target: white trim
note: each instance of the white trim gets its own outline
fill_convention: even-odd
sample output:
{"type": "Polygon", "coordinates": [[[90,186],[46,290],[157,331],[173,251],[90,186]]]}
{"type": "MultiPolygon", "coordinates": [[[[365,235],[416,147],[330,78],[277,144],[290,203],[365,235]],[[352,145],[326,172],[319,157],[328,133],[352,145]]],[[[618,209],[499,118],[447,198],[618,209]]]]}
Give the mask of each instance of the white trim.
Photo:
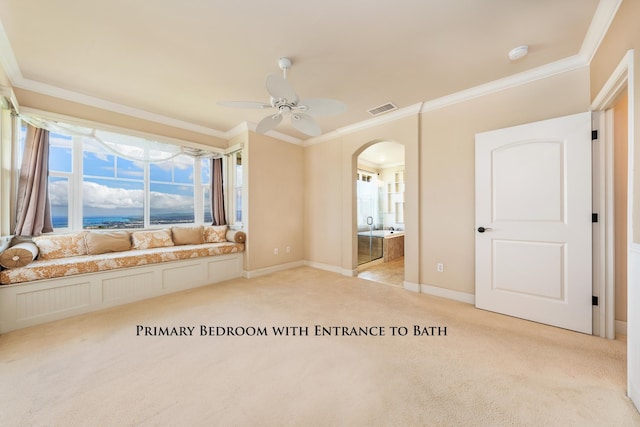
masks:
{"type": "Polygon", "coordinates": [[[615,99],[625,87],[627,83],[629,74],[629,70],[633,62],[634,50],[629,50],[623,57],[602,88],[591,104],[591,110],[601,110],[607,108],[615,99]]]}
{"type": "Polygon", "coordinates": [[[345,268],[341,269],[341,274],[345,276],[352,277],[357,277],[358,275],[358,269],[343,269],[345,268]]]}
{"type": "Polygon", "coordinates": [[[420,289],[421,293],[427,294],[461,302],[473,305],[475,305],[475,295],[467,293],[443,288],[431,285],[425,284],[421,284],[420,289]]]}
{"type": "Polygon", "coordinates": [[[464,90],[432,100],[425,102],[422,106],[420,113],[436,110],[441,108],[470,100],[504,90],[556,75],[588,66],[588,63],[579,55],[575,55],[570,57],[536,68],[464,90]]]}
{"type": "MultiPolygon", "coordinates": [[[[602,143],[600,163],[596,167],[605,168],[599,171],[600,179],[604,184],[602,189],[604,193],[599,196],[601,205],[600,207],[603,218],[599,242],[605,247],[597,252],[600,256],[594,258],[594,269],[600,272],[599,276],[594,278],[594,289],[601,300],[600,305],[593,311],[597,316],[597,329],[593,332],[601,337],[611,339],[615,339],[615,307],[614,303],[615,293],[613,276],[615,267],[613,261],[614,242],[613,217],[614,207],[612,181],[613,167],[613,133],[611,112],[606,112],[599,120],[599,136],[602,143]]],[[[631,95],[631,78],[633,70],[634,52],[630,49],[624,56],[592,102],[591,111],[602,111],[612,108],[615,100],[623,90],[627,90],[631,95]]],[[[630,230],[632,203],[633,198],[632,191],[633,145],[633,114],[632,97],[629,96],[629,126],[628,130],[629,160],[628,169],[629,173],[628,182],[628,222],[627,233],[630,242],[631,238],[630,230]]],[[[594,254],[598,249],[594,248],[594,254]]]]}
{"type": "Polygon", "coordinates": [[[600,0],[590,25],[583,41],[580,51],[580,55],[589,63],[590,63],[606,34],[623,0],[600,0]]]}
{"type": "MultiPolygon", "coordinates": [[[[303,141],[298,138],[287,135],[282,133],[275,130],[271,130],[263,134],[295,145],[304,145],[303,141]]],[[[245,122],[249,130],[256,133],[257,124],[252,122],[245,122]]]]}
{"type": "Polygon", "coordinates": [[[627,322],[625,321],[620,321],[616,320],[615,323],[615,333],[618,335],[627,335],[627,322]]]}
{"type": "Polygon", "coordinates": [[[0,97],[4,98],[3,104],[6,100],[7,108],[14,110],[15,112],[19,112],[19,105],[17,99],[13,90],[11,87],[0,86],[0,97]]]}
{"type": "Polygon", "coordinates": [[[225,133],[214,129],[162,115],[135,108],[68,90],[47,84],[27,79],[22,78],[13,82],[13,86],[57,98],[70,101],[137,118],[169,126],[223,139],[225,138],[225,133]]]}
{"type": "Polygon", "coordinates": [[[420,293],[420,284],[412,282],[406,281],[407,280],[403,281],[403,288],[408,291],[420,293]]]}
{"type": "Polygon", "coordinates": [[[333,140],[341,137],[341,134],[337,131],[334,130],[326,133],[319,136],[310,138],[305,140],[303,144],[305,147],[333,140]]]}
{"type": "Polygon", "coordinates": [[[290,269],[306,265],[305,264],[305,261],[294,261],[296,262],[291,262],[254,270],[246,271],[243,272],[243,277],[248,278],[248,279],[262,276],[273,273],[290,269]]]}
{"type": "Polygon", "coordinates": [[[339,274],[342,274],[342,268],[338,266],[335,266],[318,262],[305,260],[304,265],[314,268],[331,272],[339,274]]]}
{"type": "Polygon", "coordinates": [[[304,141],[303,145],[308,146],[331,140],[347,134],[353,133],[361,130],[376,126],[392,121],[418,114],[420,111],[422,103],[418,103],[413,105],[396,110],[390,113],[342,127],[334,131],[315,137],[310,138],[304,141]]]}
{"type": "Polygon", "coordinates": [[[225,133],[225,138],[229,140],[236,136],[241,135],[249,131],[249,125],[246,121],[239,124],[225,133]]]}
{"type": "Polygon", "coordinates": [[[422,103],[418,103],[413,105],[396,110],[390,113],[385,114],[378,117],[356,123],[336,129],[338,133],[343,135],[348,134],[368,128],[380,125],[388,122],[397,120],[406,117],[418,114],[420,111],[422,103]]]}
{"type": "MultiPolygon", "coordinates": [[[[604,37],[613,20],[622,0],[600,0],[600,1],[584,39],[579,54],[532,70],[422,103],[402,108],[375,118],[358,122],[319,136],[303,140],[275,131],[267,132],[269,136],[298,145],[308,146],[334,139],[340,136],[415,114],[433,110],[526,83],[588,65],[604,37]]],[[[22,74],[3,25],[0,20],[0,63],[13,85],[23,89],[145,120],[224,139],[228,139],[238,134],[238,128],[255,130],[256,123],[243,123],[226,132],[218,130],[94,97],[25,78],[22,74]]]]}
{"type": "Polygon", "coordinates": [[[15,82],[23,79],[20,68],[19,67],[16,58],[1,20],[0,21],[0,64],[6,73],[11,82],[15,82]]]}

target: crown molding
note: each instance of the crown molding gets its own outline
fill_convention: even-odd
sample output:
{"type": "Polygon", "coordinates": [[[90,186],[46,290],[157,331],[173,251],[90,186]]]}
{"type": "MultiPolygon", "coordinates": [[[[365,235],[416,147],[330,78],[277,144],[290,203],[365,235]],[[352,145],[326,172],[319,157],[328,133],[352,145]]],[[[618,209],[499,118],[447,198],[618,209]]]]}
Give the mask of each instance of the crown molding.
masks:
{"type": "Polygon", "coordinates": [[[389,113],[370,119],[339,128],[335,131],[339,134],[342,135],[348,134],[368,128],[376,126],[392,121],[398,120],[398,119],[418,114],[421,109],[422,103],[418,103],[413,105],[399,109],[389,113]]]}
{"type": "Polygon", "coordinates": [[[239,124],[230,130],[226,132],[224,138],[228,140],[229,140],[237,136],[245,133],[249,131],[249,126],[247,122],[246,121],[239,124]]]}
{"type": "MultiPolygon", "coordinates": [[[[623,0],[600,0],[593,18],[582,44],[579,54],[541,67],[458,92],[439,98],[396,110],[390,113],[346,126],[319,136],[303,140],[273,130],[266,133],[268,136],[297,145],[309,146],[335,139],[345,135],[412,115],[434,110],[440,108],[565,72],[580,68],[589,64],[605,36],[623,0]]],[[[255,132],[256,124],[245,122],[226,132],[120,104],[24,78],[19,67],[3,25],[0,20],[0,63],[13,86],[23,89],[129,116],[198,133],[228,140],[240,133],[250,130],[255,132]]]]}
{"type": "Polygon", "coordinates": [[[11,45],[7,36],[2,22],[0,20],[0,65],[1,65],[12,84],[23,79],[22,74],[18,65],[11,45]]]}
{"type": "MultiPolygon", "coordinates": [[[[296,145],[304,145],[302,140],[298,138],[273,130],[271,130],[263,134],[273,138],[296,145]]],[[[256,130],[257,124],[253,122],[244,122],[249,130],[257,134],[256,130]]]]}
{"type": "Polygon", "coordinates": [[[623,0],[600,0],[590,25],[583,41],[580,51],[580,55],[582,55],[587,63],[590,63],[606,34],[623,0]]]}
{"type": "Polygon", "coordinates": [[[574,56],[561,60],[530,70],[513,75],[468,89],[428,101],[423,103],[420,113],[431,111],[490,94],[552,76],[588,66],[588,64],[581,55],[574,55],[574,56]]]}
{"type": "Polygon", "coordinates": [[[219,138],[225,138],[225,133],[214,129],[143,110],[72,91],[47,84],[23,78],[21,80],[12,82],[15,87],[66,100],[133,117],[181,129],[219,138]]]}
{"type": "Polygon", "coordinates": [[[341,136],[356,132],[365,129],[376,126],[402,118],[418,114],[421,108],[421,102],[410,106],[399,109],[381,116],[359,122],[346,126],[316,137],[310,138],[304,141],[304,146],[309,146],[335,139],[341,136]]]}

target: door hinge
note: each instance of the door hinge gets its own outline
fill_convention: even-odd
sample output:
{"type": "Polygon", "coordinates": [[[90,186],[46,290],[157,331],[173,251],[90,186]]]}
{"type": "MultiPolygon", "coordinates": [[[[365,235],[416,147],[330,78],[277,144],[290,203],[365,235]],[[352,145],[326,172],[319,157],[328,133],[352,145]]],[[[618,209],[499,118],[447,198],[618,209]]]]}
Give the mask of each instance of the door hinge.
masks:
{"type": "Polygon", "coordinates": [[[598,302],[598,296],[592,296],[592,304],[593,306],[597,306],[599,305],[598,302]]]}
{"type": "Polygon", "coordinates": [[[592,140],[597,140],[598,138],[598,130],[592,130],[591,137],[592,140]]]}
{"type": "Polygon", "coordinates": [[[592,213],[592,223],[598,223],[599,219],[599,217],[598,213],[592,213]]]}

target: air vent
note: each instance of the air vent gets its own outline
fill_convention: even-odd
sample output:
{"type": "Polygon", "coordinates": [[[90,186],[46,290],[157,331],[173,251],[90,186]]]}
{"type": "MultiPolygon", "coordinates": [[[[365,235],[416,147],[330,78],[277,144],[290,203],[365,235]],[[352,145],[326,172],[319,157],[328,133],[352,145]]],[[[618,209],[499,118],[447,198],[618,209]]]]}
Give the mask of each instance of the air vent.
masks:
{"type": "Polygon", "coordinates": [[[373,116],[375,116],[394,110],[398,108],[397,106],[390,102],[368,110],[369,114],[373,116]]]}

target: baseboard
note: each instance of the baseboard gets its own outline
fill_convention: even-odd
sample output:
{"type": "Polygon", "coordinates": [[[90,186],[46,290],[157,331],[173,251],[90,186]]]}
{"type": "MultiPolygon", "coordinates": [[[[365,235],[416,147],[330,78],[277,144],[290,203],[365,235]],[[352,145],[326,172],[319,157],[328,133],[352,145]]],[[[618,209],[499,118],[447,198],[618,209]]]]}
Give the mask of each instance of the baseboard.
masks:
{"type": "Polygon", "coordinates": [[[615,323],[615,332],[616,334],[627,335],[627,322],[625,321],[620,321],[616,320],[615,323]]]}
{"type": "Polygon", "coordinates": [[[339,274],[342,274],[342,270],[343,271],[341,267],[312,261],[304,261],[304,265],[314,268],[331,272],[339,274]]]}
{"type": "Polygon", "coordinates": [[[403,288],[406,290],[414,292],[420,292],[420,284],[412,282],[406,281],[404,281],[403,284],[403,288]]]}
{"type": "Polygon", "coordinates": [[[352,277],[357,277],[358,275],[358,270],[357,268],[355,269],[341,269],[341,274],[345,276],[352,277]]]}
{"type": "Polygon", "coordinates": [[[243,272],[243,276],[246,278],[253,278],[262,276],[273,273],[290,269],[306,265],[305,262],[301,260],[302,261],[297,261],[268,267],[254,270],[246,271],[243,272]]]}
{"type": "Polygon", "coordinates": [[[475,305],[475,295],[473,294],[451,290],[435,286],[426,284],[420,284],[420,292],[431,295],[445,298],[473,305],[475,305]]]}

